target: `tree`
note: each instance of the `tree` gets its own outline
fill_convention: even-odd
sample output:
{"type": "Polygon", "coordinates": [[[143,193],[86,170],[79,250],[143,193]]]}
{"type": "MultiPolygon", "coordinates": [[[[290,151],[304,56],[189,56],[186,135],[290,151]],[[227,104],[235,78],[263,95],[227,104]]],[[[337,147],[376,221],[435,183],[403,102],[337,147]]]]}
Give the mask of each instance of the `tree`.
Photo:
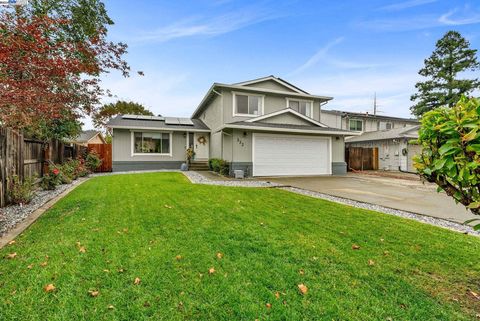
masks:
{"type": "MultiPolygon", "coordinates": [[[[458,103],[451,108],[443,107],[425,113],[422,118],[418,141],[422,147],[422,153],[414,158],[414,165],[421,176],[430,182],[437,183],[439,191],[443,190],[456,201],[464,205],[475,214],[480,215],[480,99],[462,97],[458,103]]],[[[480,224],[476,226],[480,230],[480,224]]]]}
{"type": "Polygon", "coordinates": [[[116,115],[125,114],[146,115],[153,116],[154,114],[149,110],[141,104],[129,101],[119,101],[103,105],[93,116],[93,122],[95,127],[99,128],[104,127],[109,120],[116,115]]]}
{"type": "Polygon", "coordinates": [[[453,107],[459,100],[462,95],[467,95],[480,86],[480,82],[478,78],[472,79],[458,79],[458,74],[469,70],[474,71],[480,68],[480,64],[477,60],[476,55],[477,50],[470,48],[470,43],[456,31],[448,31],[436,44],[436,48],[430,57],[425,60],[424,66],[419,72],[420,75],[429,79],[416,84],[417,93],[411,96],[411,101],[417,103],[410,108],[412,112],[415,116],[421,116],[426,112],[442,106],[446,106],[453,107]]]}
{"type": "MultiPolygon", "coordinates": [[[[62,118],[66,121],[78,120],[81,116],[91,114],[100,103],[100,99],[106,93],[100,86],[100,75],[113,69],[121,71],[124,76],[129,76],[129,66],[122,58],[126,51],[126,45],[106,41],[106,28],[102,28],[102,22],[96,23],[94,28],[76,15],[75,12],[89,11],[89,5],[101,3],[96,0],[62,1],[56,0],[51,3],[57,5],[57,9],[40,14],[32,7],[25,10],[17,7],[15,11],[0,11],[0,124],[19,129],[36,129],[53,124],[62,118]],[[77,3],[78,7],[67,7],[73,3],[77,3]]],[[[47,5],[50,1],[38,1],[32,2],[47,5]]]]}

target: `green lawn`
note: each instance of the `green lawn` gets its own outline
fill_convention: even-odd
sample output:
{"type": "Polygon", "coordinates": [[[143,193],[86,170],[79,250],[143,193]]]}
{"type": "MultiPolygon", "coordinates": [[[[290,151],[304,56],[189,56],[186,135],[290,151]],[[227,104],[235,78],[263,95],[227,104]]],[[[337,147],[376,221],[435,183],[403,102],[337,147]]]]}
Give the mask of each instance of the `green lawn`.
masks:
{"type": "Polygon", "coordinates": [[[2,258],[13,252],[17,253],[15,259],[0,259],[0,320],[140,320],[145,319],[166,320],[473,320],[480,311],[480,302],[470,291],[480,293],[480,239],[399,218],[302,196],[275,189],[259,189],[193,185],[180,173],[149,173],[99,177],[82,184],[45,214],[12,244],[0,251],[2,258]],[[305,295],[300,294],[298,284],[303,284],[309,289],[305,295]],[[57,288],[49,293],[42,288],[51,283],[57,288]],[[92,297],[88,291],[99,291],[98,296],[92,297]],[[352,244],[360,245],[360,250],[352,250],[352,244]],[[140,278],[140,284],[134,284],[135,278],[140,278]],[[208,274],[212,266],[216,272],[208,274]]]}

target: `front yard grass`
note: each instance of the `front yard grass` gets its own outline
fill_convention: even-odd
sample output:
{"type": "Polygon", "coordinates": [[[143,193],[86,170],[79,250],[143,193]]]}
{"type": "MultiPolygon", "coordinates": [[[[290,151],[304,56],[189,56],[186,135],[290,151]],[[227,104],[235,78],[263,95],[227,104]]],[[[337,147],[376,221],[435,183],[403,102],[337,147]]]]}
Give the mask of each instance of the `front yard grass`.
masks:
{"type": "Polygon", "coordinates": [[[474,295],[480,292],[480,239],[408,220],[302,196],[279,190],[193,185],[180,173],[149,173],[98,177],[84,183],[54,206],[12,244],[0,250],[0,320],[207,320],[474,320],[480,311],[480,300],[474,295]],[[303,284],[309,289],[303,296],[299,291],[298,284],[303,284]],[[49,292],[43,290],[47,284],[53,284],[56,290],[49,292]],[[10,253],[18,253],[14,259],[6,259],[10,253]],[[355,243],[360,249],[351,249],[355,243]]]}

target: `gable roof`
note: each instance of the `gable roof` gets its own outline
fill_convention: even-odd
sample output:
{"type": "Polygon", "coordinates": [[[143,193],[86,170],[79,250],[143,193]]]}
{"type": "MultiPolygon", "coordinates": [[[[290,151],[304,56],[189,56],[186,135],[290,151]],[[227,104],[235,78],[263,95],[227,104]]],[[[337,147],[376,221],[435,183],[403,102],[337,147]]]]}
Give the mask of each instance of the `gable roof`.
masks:
{"type": "Polygon", "coordinates": [[[85,130],[87,131],[82,131],[79,136],[74,139],[75,142],[81,143],[85,143],[89,141],[98,135],[100,135],[102,140],[104,140],[102,134],[101,136],[101,132],[94,130],[85,130]]]}
{"type": "Polygon", "coordinates": [[[270,76],[261,78],[254,80],[241,83],[232,84],[214,83],[212,85],[190,118],[198,118],[200,113],[204,108],[215,96],[221,94],[215,89],[224,89],[222,88],[233,90],[253,92],[258,93],[277,94],[286,96],[291,97],[301,98],[316,99],[325,102],[333,99],[334,97],[313,95],[306,92],[277,77],[270,76]],[[269,77],[273,77],[275,80],[283,85],[287,84],[296,88],[296,91],[281,91],[269,89],[253,87],[248,87],[244,84],[251,82],[261,82],[269,79],[269,77]]]}
{"type": "Polygon", "coordinates": [[[272,75],[271,75],[269,76],[268,76],[251,80],[237,83],[236,83],[232,85],[245,86],[250,85],[267,81],[273,81],[277,83],[298,93],[305,94],[309,95],[309,93],[294,85],[278,77],[276,77],[272,75]]]}
{"type": "Polygon", "coordinates": [[[350,137],[346,139],[346,143],[355,142],[374,141],[381,140],[385,140],[401,138],[409,138],[414,139],[418,138],[418,130],[420,126],[407,126],[405,127],[395,128],[390,130],[386,130],[370,132],[366,132],[358,136],[354,137],[350,137]]]}
{"type": "Polygon", "coordinates": [[[312,126],[289,124],[266,123],[262,122],[255,122],[237,121],[239,122],[227,123],[217,131],[221,131],[224,129],[239,129],[246,130],[265,131],[269,132],[290,133],[301,133],[310,134],[327,135],[350,136],[354,135],[358,135],[361,133],[346,130],[328,127],[323,127],[312,125],[312,126]]]}
{"type": "Polygon", "coordinates": [[[246,120],[245,122],[249,123],[253,123],[283,114],[288,113],[300,118],[316,126],[322,127],[324,128],[328,127],[328,126],[311,118],[304,115],[290,108],[287,108],[271,113],[260,116],[246,120]]]}

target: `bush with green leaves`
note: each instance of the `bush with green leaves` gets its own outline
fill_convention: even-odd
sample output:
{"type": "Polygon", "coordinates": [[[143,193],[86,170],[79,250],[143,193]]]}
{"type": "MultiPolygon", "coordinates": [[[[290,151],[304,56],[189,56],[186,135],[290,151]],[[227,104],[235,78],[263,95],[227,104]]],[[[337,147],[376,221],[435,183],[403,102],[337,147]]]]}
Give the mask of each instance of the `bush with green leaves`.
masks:
{"type": "Polygon", "coordinates": [[[102,161],[99,156],[96,152],[89,152],[85,160],[85,166],[92,172],[93,172],[99,168],[101,166],[102,162],[102,161]]]}
{"type": "MultiPolygon", "coordinates": [[[[463,204],[475,214],[480,215],[480,100],[473,98],[462,97],[460,101],[452,108],[443,107],[425,113],[422,118],[418,142],[422,147],[422,152],[414,158],[416,168],[420,175],[428,181],[436,183],[439,191],[445,191],[447,195],[453,197],[457,203],[463,204]]],[[[480,230],[480,223],[475,227],[480,230]]]]}
{"type": "Polygon", "coordinates": [[[28,204],[33,199],[35,187],[35,177],[27,177],[22,181],[19,176],[15,175],[9,180],[8,187],[8,197],[9,201],[13,204],[28,204]]]}
{"type": "Polygon", "coordinates": [[[218,173],[222,175],[228,175],[229,173],[229,163],[226,161],[222,159],[211,158],[213,159],[209,159],[209,166],[210,170],[211,170],[218,173]]]}
{"type": "Polygon", "coordinates": [[[44,190],[55,190],[62,182],[61,172],[59,168],[55,166],[49,166],[49,170],[48,171],[42,178],[40,185],[44,190]]]}

